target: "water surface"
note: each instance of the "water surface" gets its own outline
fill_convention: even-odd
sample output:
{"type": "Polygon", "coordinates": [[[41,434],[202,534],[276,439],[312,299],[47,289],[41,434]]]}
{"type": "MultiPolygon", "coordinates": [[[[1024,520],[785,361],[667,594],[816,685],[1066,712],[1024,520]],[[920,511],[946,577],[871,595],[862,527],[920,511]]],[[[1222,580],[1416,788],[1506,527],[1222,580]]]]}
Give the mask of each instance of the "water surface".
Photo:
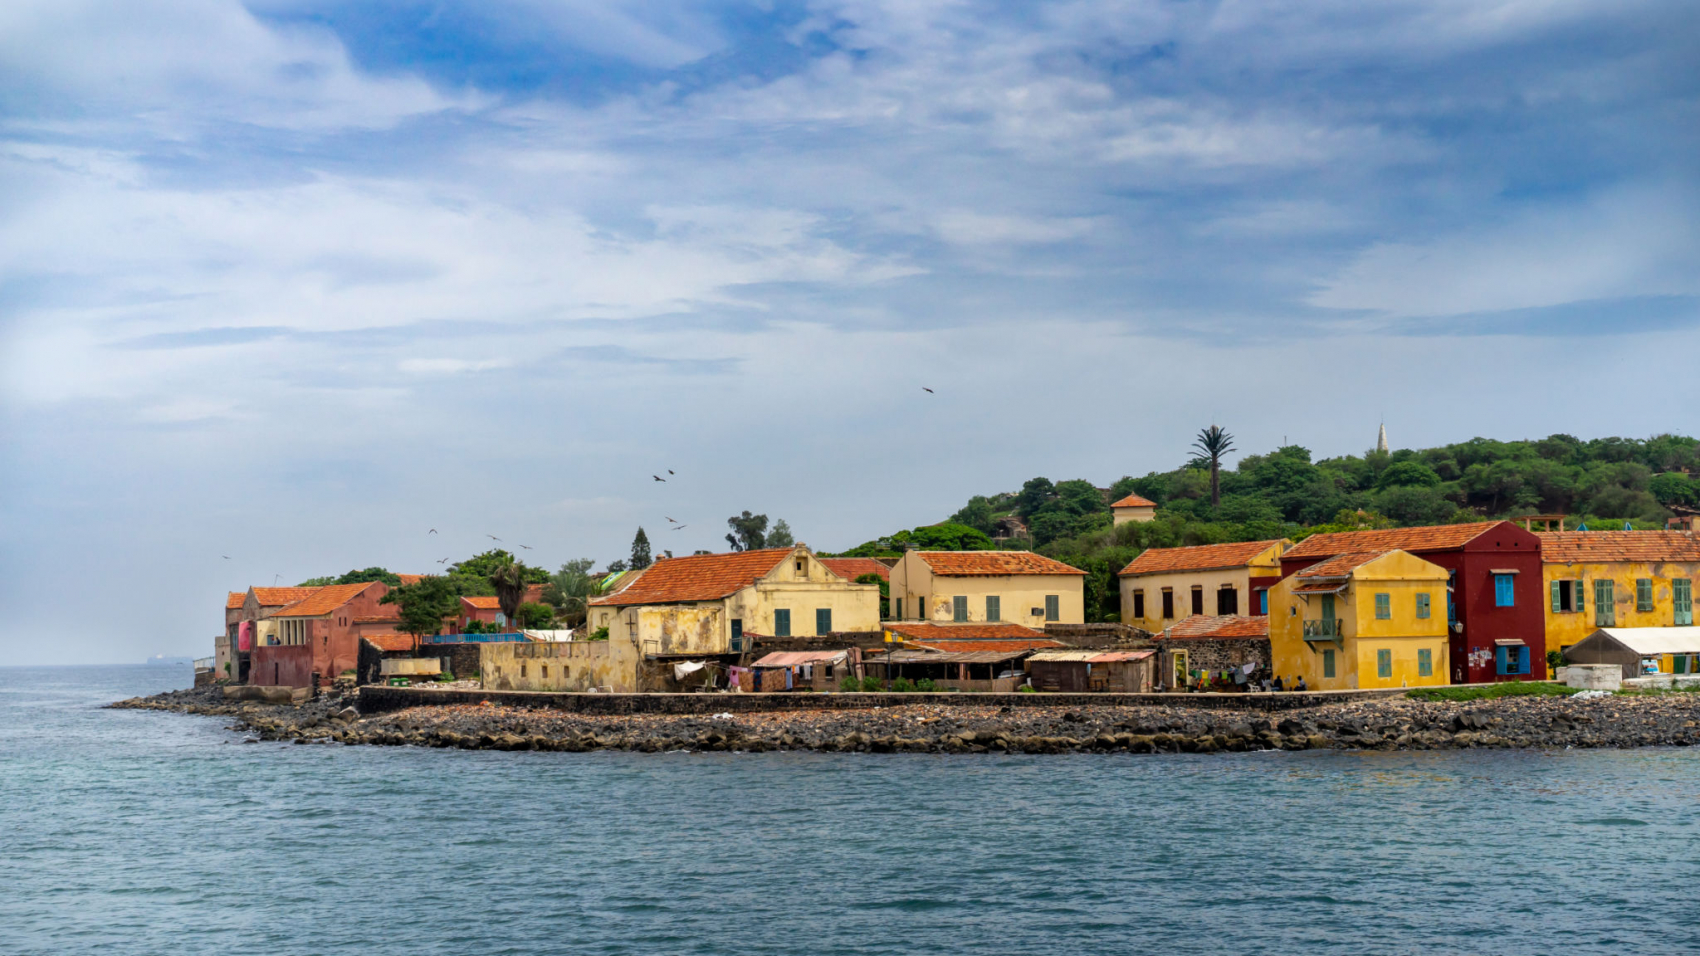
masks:
{"type": "Polygon", "coordinates": [[[1700,754],[1684,750],[1518,752],[1028,756],[532,753],[241,743],[223,719],[99,708],[110,700],[187,685],[187,667],[0,669],[0,954],[207,954],[856,953],[1655,953],[1699,951],[1700,754]]]}

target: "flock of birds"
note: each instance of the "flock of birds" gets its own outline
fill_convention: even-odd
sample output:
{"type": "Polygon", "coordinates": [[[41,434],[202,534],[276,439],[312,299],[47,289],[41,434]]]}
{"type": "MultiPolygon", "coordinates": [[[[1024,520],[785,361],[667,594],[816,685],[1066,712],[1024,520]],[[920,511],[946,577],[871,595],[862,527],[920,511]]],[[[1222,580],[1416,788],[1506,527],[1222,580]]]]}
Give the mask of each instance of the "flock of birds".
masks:
{"type": "MultiPolygon", "coordinates": [[[[669,516],[664,516],[665,520],[671,525],[671,530],[675,531],[684,530],[688,525],[680,522],[669,516]]],[[[666,483],[668,479],[652,473],[652,481],[666,483]]],[[[502,539],[488,532],[485,536],[498,543],[502,543],[502,539]]],[[[936,394],[931,387],[921,386],[922,390],[928,394],[936,394]]],[[[435,562],[441,565],[446,565],[451,559],[446,557],[435,562]]],[[[428,530],[427,535],[434,535],[439,534],[438,529],[433,527],[428,530]]],[[[531,546],[522,544],[516,546],[525,550],[533,550],[531,546]]],[[[666,469],[669,477],[676,477],[675,471],[671,469],[666,469]]],[[[223,559],[228,561],[232,559],[230,555],[220,555],[223,559]]]]}

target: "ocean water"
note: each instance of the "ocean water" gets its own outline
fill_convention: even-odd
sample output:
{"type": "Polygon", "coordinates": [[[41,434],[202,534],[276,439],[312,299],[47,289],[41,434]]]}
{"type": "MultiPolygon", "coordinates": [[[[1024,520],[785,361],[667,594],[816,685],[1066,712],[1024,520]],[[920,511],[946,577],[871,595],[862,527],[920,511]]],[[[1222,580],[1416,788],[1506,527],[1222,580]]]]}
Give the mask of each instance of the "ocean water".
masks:
{"type": "Polygon", "coordinates": [[[1529,752],[1015,756],[540,753],[246,744],[218,718],[100,709],[108,701],[188,684],[187,667],[0,669],[0,954],[622,954],[1549,953],[1700,952],[1700,753],[1678,750],[1529,752]]]}

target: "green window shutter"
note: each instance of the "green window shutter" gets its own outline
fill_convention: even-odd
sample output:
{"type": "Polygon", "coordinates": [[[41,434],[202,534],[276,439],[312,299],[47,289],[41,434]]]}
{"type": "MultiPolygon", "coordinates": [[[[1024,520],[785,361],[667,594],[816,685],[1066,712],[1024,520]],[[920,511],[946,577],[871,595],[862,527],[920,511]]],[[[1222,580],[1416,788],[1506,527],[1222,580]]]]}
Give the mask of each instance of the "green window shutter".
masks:
{"type": "Polygon", "coordinates": [[[1419,676],[1424,677],[1432,676],[1433,672],[1432,659],[1432,651],[1429,649],[1419,649],[1418,654],[1418,670],[1419,676]]]}
{"type": "Polygon", "coordinates": [[[1560,583],[1555,579],[1550,585],[1550,595],[1551,613],[1559,613],[1561,609],[1560,592],[1560,583]]]}
{"type": "Polygon", "coordinates": [[[1045,599],[1045,621],[1060,621],[1060,597],[1057,595],[1047,595],[1045,599]]]}
{"type": "Polygon", "coordinates": [[[1653,583],[1651,579],[1636,579],[1637,611],[1643,613],[1653,611],[1653,583]]]}
{"type": "Polygon", "coordinates": [[[1377,651],[1377,668],[1378,678],[1385,679],[1391,679],[1391,650],[1387,649],[1382,649],[1377,651]]]}
{"type": "Polygon", "coordinates": [[[1673,599],[1673,624],[1680,626],[1693,625],[1692,580],[1685,578],[1679,578],[1672,581],[1673,599]]]}
{"type": "Polygon", "coordinates": [[[1001,596],[993,595],[986,596],[986,620],[989,622],[997,622],[1001,621],[1001,596]]]}
{"type": "Polygon", "coordinates": [[[1578,613],[1583,613],[1586,609],[1584,579],[1576,579],[1573,584],[1573,610],[1578,613]]]}
{"type": "Polygon", "coordinates": [[[820,608],[815,611],[815,635],[826,635],[832,633],[832,610],[828,608],[820,608]]]}
{"type": "Polygon", "coordinates": [[[1377,620],[1390,620],[1391,616],[1390,609],[1390,595],[1386,593],[1377,593],[1375,596],[1375,616],[1377,620]]]}
{"type": "Polygon", "coordinates": [[[953,597],[953,620],[956,622],[966,622],[969,620],[968,616],[967,597],[959,595],[953,597]]]}
{"type": "Polygon", "coordinates": [[[1427,593],[1420,593],[1416,595],[1416,615],[1418,619],[1429,619],[1431,616],[1431,596],[1427,593]]]}
{"type": "Polygon", "coordinates": [[[1323,652],[1323,676],[1326,678],[1333,678],[1336,676],[1335,655],[1335,651],[1331,649],[1325,649],[1323,652]]]}
{"type": "Polygon", "coordinates": [[[774,613],[774,629],[776,637],[791,637],[791,630],[790,611],[786,609],[777,609],[774,613]]]}

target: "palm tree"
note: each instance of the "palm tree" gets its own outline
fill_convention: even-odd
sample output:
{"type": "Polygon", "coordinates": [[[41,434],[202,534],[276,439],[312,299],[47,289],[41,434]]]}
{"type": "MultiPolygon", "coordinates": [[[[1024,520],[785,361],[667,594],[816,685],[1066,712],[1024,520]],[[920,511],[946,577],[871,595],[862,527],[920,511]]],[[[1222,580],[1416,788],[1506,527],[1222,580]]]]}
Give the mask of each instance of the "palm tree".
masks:
{"type": "Polygon", "coordinates": [[[527,583],[525,579],[526,566],[510,558],[497,566],[489,573],[488,580],[495,590],[501,611],[512,625],[517,623],[519,607],[523,602],[527,589],[527,583]]]}
{"type": "Polygon", "coordinates": [[[1231,435],[1218,425],[1213,424],[1206,429],[1201,431],[1193,446],[1200,454],[1197,460],[1201,463],[1208,461],[1210,473],[1210,488],[1212,509],[1220,507],[1219,475],[1221,458],[1228,452],[1234,450],[1231,435]]]}

